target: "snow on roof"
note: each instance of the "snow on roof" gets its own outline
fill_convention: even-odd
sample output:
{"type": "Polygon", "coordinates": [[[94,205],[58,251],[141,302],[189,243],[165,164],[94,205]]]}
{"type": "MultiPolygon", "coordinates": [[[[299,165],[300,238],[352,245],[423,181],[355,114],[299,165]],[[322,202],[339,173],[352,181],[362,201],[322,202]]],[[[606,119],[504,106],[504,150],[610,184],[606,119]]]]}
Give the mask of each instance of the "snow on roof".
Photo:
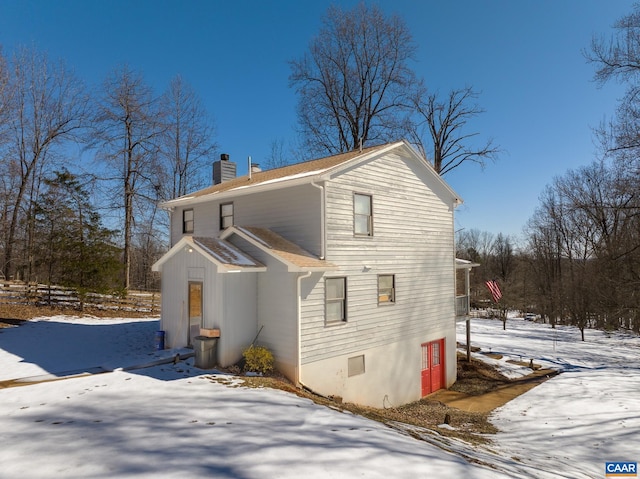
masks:
{"type": "Polygon", "coordinates": [[[321,259],[294,243],[284,238],[278,234],[267,228],[234,226],[233,229],[245,235],[266,248],[274,255],[279,257],[286,262],[302,268],[333,269],[335,265],[325,260],[321,259]]]}
{"type": "MultiPolygon", "coordinates": [[[[320,174],[326,172],[331,168],[326,168],[302,173],[294,174],[287,176],[276,178],[269,180],[263,181],[259,184],[264,185],[274,184],[280,182],[288,181],[292,180],[320,174]]],[[[239,190],[255,186],[252,184],[248,185],[241,185],[235,188],[232,188],[226,191],[232,191],[239,190]]]]}
{"type": "Polygon", "coordinates": [[[471,261],[458,258],[455,258],[456,268],[460,269],[463,268],[472,268],[480,266],[480,264],[471,261]]]}
{"type": "Polygon", "coordinates": [[[227,241],[215,238],[199,237],[194,237],[193,241],[204,250],[219,262],[226,265],[249,267],[262,267],[263,265],[227,241]]]}

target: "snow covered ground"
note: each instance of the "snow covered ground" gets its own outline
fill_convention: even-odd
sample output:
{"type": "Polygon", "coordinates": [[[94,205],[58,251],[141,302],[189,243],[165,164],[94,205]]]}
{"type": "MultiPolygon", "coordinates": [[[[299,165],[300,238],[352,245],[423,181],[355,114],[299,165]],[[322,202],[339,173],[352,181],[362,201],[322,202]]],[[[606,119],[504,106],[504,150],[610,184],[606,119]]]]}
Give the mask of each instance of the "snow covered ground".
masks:
{"type": "Polygon", "coordinates": [[[0,329],[0,381],[42,375],[49,373],[62,373],[95,368],[110,369],[148,363],[163,357],[169,356],[172,352],[154,352],[155,333],[160,322],[154,318],[101,319],[86,317],[59,316],[50,318],[39,318],[25,323],[18,328],[0,329]]]}
{"type": "Polygon", "coordinates": [[[507,331],[502,331],[501,321],[473,320],[471,343],[485,350],[505,354],[503,359],[528,360],[532,358],[536,364],[561,370],[561,374],[517,398],[494,412],[492,421],[502,432],[495,436],[495,444],[502,455],[517,458],[524,463],[545,470],[556,470],[563,478],[604,478],[604,466],[606,461],[640,461],[640,338],[624,334],[590,330],[585,331],[585,342],[580,341],[579,329],[559,326],[553,329],[548,325],[536,324],[518,319],[512,319],[507,321],[507,331]]]}
{"type": "MultiPolygon", "coordinates": [[[[472,344],[506,355],[500,362],[514,374],[523,374],[523,369],[505,362],[505,358],[534,359],[536,363],[563,369],[563,373],[494,412],[493,420],[500,430],[490,447],[474,447],[420,428],[392,427],[322,406],[283,391],[241,388],[241,379],[194,369],[191,360],[139,369],[130,368],[176,355],[176,351],[155,352],[152,347],[158,320],[72,318],[60,316],[0,331],[0,381],[67,371],[116,369],[112,372],[0,390],[0,478],[214,477],[229,478],[347,478],[458,477],[483,479],[494,478],[602,478],[605,461],[638,460],[640,439],[640,339],[633,337],[588,331],[586,344],[579,341],[579,332],[561,327],[555,330],[514,318],[503,332],[501,321],[473,320],[472,344]]],[[[459,337],[464,342],[464,324],[459,337]]]]}

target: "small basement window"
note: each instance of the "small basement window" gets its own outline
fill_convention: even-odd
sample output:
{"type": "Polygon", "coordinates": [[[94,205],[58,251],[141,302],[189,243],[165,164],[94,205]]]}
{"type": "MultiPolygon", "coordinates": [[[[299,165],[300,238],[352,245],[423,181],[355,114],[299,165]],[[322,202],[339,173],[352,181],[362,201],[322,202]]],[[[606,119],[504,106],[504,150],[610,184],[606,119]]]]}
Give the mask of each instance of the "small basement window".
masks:
{"type": "Polygon", "coordinates": [[[364,355],[360,355],[354,357],[348,358],[348,378],[356,375],[365,374],[365,360],[364,355]]]}

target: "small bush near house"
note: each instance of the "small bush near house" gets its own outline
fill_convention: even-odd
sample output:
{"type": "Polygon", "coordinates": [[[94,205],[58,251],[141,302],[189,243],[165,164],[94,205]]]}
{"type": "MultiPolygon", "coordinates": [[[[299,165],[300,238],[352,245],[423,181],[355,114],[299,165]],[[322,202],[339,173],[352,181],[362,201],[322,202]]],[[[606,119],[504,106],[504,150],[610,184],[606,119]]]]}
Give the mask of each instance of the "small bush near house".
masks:
{"type": "Polygon", "coordinates": [[[252,345],[243,352],[243,356],[245,360],[244,370],[247,371],[261,373],[265,374],[270,372],[273,370],[274,362],[273,354],[266,348],[261,346],[254,346],[252,345]]]}

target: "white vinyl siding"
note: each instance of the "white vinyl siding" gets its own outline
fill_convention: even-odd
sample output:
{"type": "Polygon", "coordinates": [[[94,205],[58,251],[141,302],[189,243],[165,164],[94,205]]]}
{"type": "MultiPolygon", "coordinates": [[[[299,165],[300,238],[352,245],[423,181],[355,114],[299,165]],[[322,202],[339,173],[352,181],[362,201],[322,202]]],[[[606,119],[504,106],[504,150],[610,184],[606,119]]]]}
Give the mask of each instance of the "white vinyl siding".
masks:
{"type": "Polygon", "coordinates": [[[339,175],[326,184],[327,260],[339,266],[339,274],[348,278],[348,320],[341,328],[326,328],[324,313],[324,292],[321,284],[316,286],[304,300],[302,326],[302,358],[303,364],[417,337],[438,333],[442,336],[454,327],[454,252],[453,199],[424,169],[396,155],[387,155],[339,175]],[[353,234],[353,195],[360,191],[368,191],[375,200],[375,234],[365,242],[353,234]],[[378,308],[378,275],[391,271],[395,274],[395,304],[393,308],[378,308]]]}
{"type": "Polygon", "coordinates": [[[178,348],[186,346],[188,326],[188,285],[190,281],[203,282],[203,327],[221,329],[221,338],[218,342],[217,354],[218,364],[222,367],[230,366],[241,359],[242,352],[255,337],[257,329],[256,315],[257,307],[257,294],[256,289],[258,273],[245,272],[238,274],[218,274],[216,265],[197,252],[190,253],[182,249],[163,265],[161,329],[166,332],[166,343],[168,348],[178,348]],[[238,317],[244,318],[244,321],[236,321],[238,317]]]}
{"type": "Polygon", "coordinates": [[[296,295],[297,279],[296,274],[287,272],[286,266],[239,236],[231,235],[228,240],[251,256],[267,266],[267,271],[258,273],[257,322],[259,331],[257,343],[270,349],[275,356],[277,369],[292,378],[297,365],[297,299],[296,295]]]}
{"type": "MultiPolygon", "coordinates": [[[[400,148],[362,162],[336,167],[329,176],[316,179],[315,183],[259,192],[252,188],[239,188],[234,195],[228,192],[186,201],[171,210],[171,245],[183,237],[183,210],[193,209],[194,236],[217,237],[220,233],[221,204],[233,202],[233,224],[268,228],[336,266],[327,272],[287,272],[284,265],[254,246],[240,245],[268,267],[266,272],[219,274],[216,265],[202,256],[181,251],[163,265],[162,328],[167,330],[167,340],[171,347],[183,347],[187,330],[184,298],[191,271],[202,271],[205,290],[205,326],[220,328],[219,355],[224,362],[239,359],[238,354],[258,336],[257,342],[270,348],[276,356],[278,369],[291,378],[327,395],[341,396],[347,401],[384,407],[420,398],[420,345],[444,337],[447,345],[455,345],[454,193],[442,184],[428,166],[400,148]],[[336,318],[346,317],[347,321],[328,322],[326,290],[327,278],[343,278],[345,282],[343,307],[332,309],[336,318]],[[356,194],[369,198],[369,208],[355,208],[356,194]],[[393,278],[392,296],[389,288],[384,276],[393,278]],[[389,308],[381,299],[395,299],[389,308]],[[363,216],[356,227],[356,214],[363,216]]],[[[440,351],[446,366],[447,387],[456,379],[455,346],[440,351]]],[[[336,290],[330,300],[340,300],[336,290]]],[[[232,235],[229,241],[243,243],[232,235]]]]}
{"type": "MultiPolygon", "coordinates": [[[[233,224],[240,226],[251,226],[268,228],[317,256],[321,256],[322,232],[321,228],[322,190],[308,184],[278,190],[233,197],[233,224]]],[[[199,219],[194,228],[193,236],[217,237],[220,232],[220,204],[230,203],[229,199],[217,201],[212,201],[194,204],[188,208],[193,208],[195,216],[199,219]]],[[[181,221],[182,209],[175,209],[173,218],[172,225],[171,246],[182,238],[181,221]]]]}

